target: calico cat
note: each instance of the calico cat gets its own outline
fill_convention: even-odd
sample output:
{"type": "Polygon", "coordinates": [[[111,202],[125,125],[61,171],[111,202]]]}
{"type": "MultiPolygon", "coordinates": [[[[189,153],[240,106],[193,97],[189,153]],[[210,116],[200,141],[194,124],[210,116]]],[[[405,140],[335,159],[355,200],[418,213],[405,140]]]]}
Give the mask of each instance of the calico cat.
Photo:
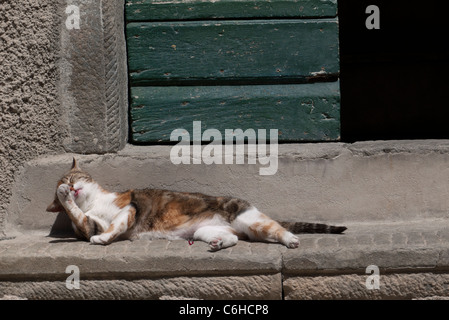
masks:
{"type": "Polygon", "coordinates": [[[71,170],[58,181],[55,199],[46,210],[50,212],[65,211],[71,220],[75,232],[78,236],[95,244],[107,245],[116,239],[133,239],[144,233],[154,238],[198,240],[206,242],[213,251],[235,245],[240,238],[254,241],[279,242],[290,248],[298,248],[299,238],[292,233],[342,233],[347,227],[310,223],[286,223],[274,221],[244,200],[230,197],[215,197],[197,193],[178,192],[154,189],[130,190],[123,192],[108,192],[95,182],[89,174],[80,169],[74,158],[71,170]]]}

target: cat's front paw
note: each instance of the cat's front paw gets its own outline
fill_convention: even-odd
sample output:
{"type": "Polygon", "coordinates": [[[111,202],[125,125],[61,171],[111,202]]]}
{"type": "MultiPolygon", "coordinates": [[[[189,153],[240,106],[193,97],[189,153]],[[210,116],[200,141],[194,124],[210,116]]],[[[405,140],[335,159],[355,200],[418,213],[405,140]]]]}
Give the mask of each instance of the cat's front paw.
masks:
{"type": "Polygon", "coordinates": [[[110,243],[110,238],[102,234],[101,235],[97,235],[93,236],[90,238],[90,242],[91,244],[95,244],[106,245],[110,243]]]}
{"type": "Polygon", "coordinates": [[[57,192],[57,196],[61,203],[66,203],[72,200],[73,200],[73,196],[71,192],[70,188],[71,187],[66,184],[62,184],[58,187],[57,192]]]}

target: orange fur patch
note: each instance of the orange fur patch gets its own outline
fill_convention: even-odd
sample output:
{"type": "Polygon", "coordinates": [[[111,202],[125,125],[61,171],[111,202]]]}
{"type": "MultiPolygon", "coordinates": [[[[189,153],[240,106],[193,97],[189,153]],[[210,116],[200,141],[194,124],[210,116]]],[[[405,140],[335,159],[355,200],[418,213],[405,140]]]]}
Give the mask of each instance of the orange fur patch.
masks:
{"type": "Polygon", "coordinates": [[[109,227],[104,233],[109,233],[113,231],[115,227],[113,223],[111,223],[109,227]]]}
{"type": "Polygon", "coordinates": [[[130,204],[131,200],[131,191],[126,191],[128,192],[120,193],[116,193],[117,197],[114,201],[114,204],[121,209],[130,204]]]}
{"type": "Polygon", "coordinates": [[[163,215],[162,219],[161,219],[155,224],[155,228],[159,230],[171,230],[185,223],[189,220],[189,217],[182,213],[182,204],[175,202],[168,204],[166,210],[163,215]]]}
{"type": "Polygon", "coordinates": [[[261,240],[275,240],[277,241],[282,238],[285,231],[286,230],[275,221],[269,219],[266,221],[260,222],[256,222],[250,226],[249,225],[249,230],[253,233],[256,239],[261,240]]]}
{"type": "Polygon", "coordinates": [[[259,238],[259,233],[260,223],[256,222],[257,223],[254,223],[248,227],[249,231],[255,236],[253,237],[259,238]]]}
{"type": "Polygon", "coordinates": [[[131,208],[129,211],[128,218],[127,224],[128,223],[127,227],[129,228],[134,225],[135,221],[136,210],[135,208],[131,208]]]}

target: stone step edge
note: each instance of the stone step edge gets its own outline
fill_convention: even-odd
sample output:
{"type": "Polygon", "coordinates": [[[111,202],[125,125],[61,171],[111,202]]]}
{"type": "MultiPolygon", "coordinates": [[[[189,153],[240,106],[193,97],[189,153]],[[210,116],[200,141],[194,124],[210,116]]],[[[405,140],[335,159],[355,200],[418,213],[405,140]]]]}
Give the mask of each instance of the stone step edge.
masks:
{"type": "Polygon", "coordinates": [[[51,280],[67,279],[66,267],[71,266],[78,266],[84,279],[112,280],[119,279],[143,279],[187,276],[191,277],[202,276],[229,276],[266,275],[280,273],[285,276],[332,276],[348,274],[367,274],[367,266],[376,265],[382,274],[403,273],[449,273],[449,242],[426,246],[414,245],[403,247],[360,245],[344,249],[336,245],[332,246],[332,238],[324,236],[317,239],[324,245],[320,248],[288,249],[276,244],[241,242],[232,248],[213,253],[207,251],[208,247],[206,243],[195,243],[195,248],[189,248],[185,241],[169,241],[160,240],[154,241],[138,240],[146,246],[143,250],[130,241],[123,242],[114,247],[99,247],[77,242],[54,246],[37,241],[26,246],[18,240],[8,240],[0,242],[0,281],[51,280]],[[5,249],[6,243],[15,241],[17,243],[5,249]],[[329,248],[323,247],[329,241],[329,248]]]}

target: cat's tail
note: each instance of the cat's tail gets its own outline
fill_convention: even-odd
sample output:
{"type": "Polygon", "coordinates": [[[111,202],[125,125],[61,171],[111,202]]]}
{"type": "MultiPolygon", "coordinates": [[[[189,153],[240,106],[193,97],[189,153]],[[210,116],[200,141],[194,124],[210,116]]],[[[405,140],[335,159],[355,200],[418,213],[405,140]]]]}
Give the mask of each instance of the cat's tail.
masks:
{"type": "Polygon", "coordinates": [[[338,234],[343,232],[348,228],[344,226],[334,226],[325,224],[317,223],[295,222],[279,222],[280,225],[289,231],[295,234],[306,233],[325,233],[338,234]]]}

